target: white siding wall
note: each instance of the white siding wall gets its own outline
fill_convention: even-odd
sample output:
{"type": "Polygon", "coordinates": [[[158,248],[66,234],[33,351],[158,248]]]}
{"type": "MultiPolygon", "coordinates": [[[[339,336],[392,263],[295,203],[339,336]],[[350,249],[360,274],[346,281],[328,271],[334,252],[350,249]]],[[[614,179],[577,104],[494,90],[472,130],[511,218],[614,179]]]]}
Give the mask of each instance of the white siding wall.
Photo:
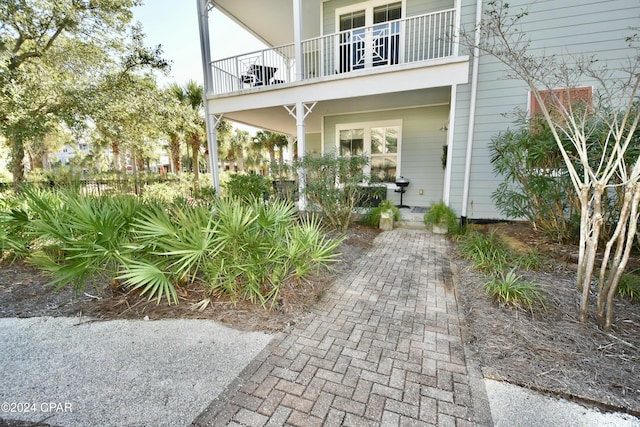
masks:
{"type": "MultiPolygon", "coordinates": [[[[534,1],[516,0],[509,2],[512,11],[517,12],[523,7],[527,8],[529,13],[522,21],[523,29],[532,39],[531,52],[542,55],[581,56],[595,56],[603,63],[616,67],[628,60],[632,52],[627,48],[626,37],[634,32],[628,28],[640,26],[640,2],[636,0],[609,0],[605,1],[583,0],[544,0],[534,1]]],[[[488,147],[492,138],[500,132],[516,125],[514,111],[518,109],[526,111],[528,107],[528,88],[520,81],[506,78],[506,68],[491,57],[483,55],[480,59],[475,131],[473,137],[473,156],[468,209],[467,214],[468,218],[497,218],[501,216],[491,199],[491,195],[502,179],[494,175],[489,159],[488,147]]],[[[461,211],[466,143],[469,117],[470,84],[458,86],[458,96],[452,167],[451,205],[457,213],[461,211]]],[[[463,0],[462,23],[468,29],[472,29],[475,18],[475,0],[463,0]]],[[[469,50],[461,47],[460,54],[467,54],[469,50]]],[[[584,85],[595,84],[590,81],[582,81],[584,85]]]]}

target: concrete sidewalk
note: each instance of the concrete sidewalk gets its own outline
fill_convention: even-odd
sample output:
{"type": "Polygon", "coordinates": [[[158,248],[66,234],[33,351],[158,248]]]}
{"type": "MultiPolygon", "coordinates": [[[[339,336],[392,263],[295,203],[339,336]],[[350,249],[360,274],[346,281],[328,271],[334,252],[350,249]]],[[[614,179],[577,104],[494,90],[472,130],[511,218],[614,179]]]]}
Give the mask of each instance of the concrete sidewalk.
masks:
{"type": "Polygon", "coordinates": [[[265,346],[272,339],[268,334],[240,332],[212,321],[200,320],[178,320],[140,321],[122,320],[102,322],[81,321],[77,318],[30,318],[26,319],[0,319],[0,426],[8,424],[6,420],[21,420],[66,427],[111,426],[184,426],[189,424],[240,372],[265,346]]]}

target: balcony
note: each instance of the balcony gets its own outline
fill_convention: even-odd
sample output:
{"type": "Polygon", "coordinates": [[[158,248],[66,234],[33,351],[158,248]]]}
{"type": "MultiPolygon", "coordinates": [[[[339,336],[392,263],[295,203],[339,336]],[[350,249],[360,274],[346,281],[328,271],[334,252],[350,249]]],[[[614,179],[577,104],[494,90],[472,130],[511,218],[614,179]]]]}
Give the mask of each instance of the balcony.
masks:
{"type": "Polygon", "coordinates": [[[256,90],[290,84],[294,82],[318,80],[329,77],[336,78],[351,76],[366,70],[382,71],[408,64],[445,58],[455,55],[455,46],[453,35],[456,15],[454,8],[433,13],[353,29],[302,41],[302,76],[296,76],[296,64],[295,45],[291,44],[241,55],[211,62],[213,77],[213,95],[220,95],[238,92],[256,90]]]}

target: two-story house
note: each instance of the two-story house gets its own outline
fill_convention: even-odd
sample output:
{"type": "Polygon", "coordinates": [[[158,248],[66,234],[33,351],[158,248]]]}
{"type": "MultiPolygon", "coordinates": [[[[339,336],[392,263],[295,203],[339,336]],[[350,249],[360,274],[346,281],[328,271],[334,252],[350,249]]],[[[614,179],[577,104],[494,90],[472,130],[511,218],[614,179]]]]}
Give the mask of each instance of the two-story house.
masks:
{"type": "MultiPolygon", "coordinates": [[[[210,62],[205,73],[207,108],[211,123],[220,118],[296,136],[299,154],[336,152],[342,155],[366,154],[371,158],[367,172],[388,184],[387,197],[398,202],[395,181],[401,175],[410,181],[403,202],[411,206],[426,206],[443,199],[461,217],[473,219],[501,217],[490,196],[502,179],[493,174],[488,147],[493,136],[515,124],[509,114],[516,109],[531,110],[530,93],[524,82],[504,78],[506,68],[490,56],[479,54],[460,44],[456,36],[461,28],[472,32],[489,0],[198,0],[204,58],[208,58],[209,50],[228,40],[209,37],[206,22],[207,9],[215,7],[272,48],[255,52],[238,52],[237,56],[210,62]]],[[[602,60],[620,63],[629,58],[624,42],[632,27],[640,27],[640,5],[637,0],[537,0],[514,0],[509,2],[512,9],[527,8],[528,14],[521,24],[532,40],[531,48],[545,55],[596,55],[602,60]]]]}

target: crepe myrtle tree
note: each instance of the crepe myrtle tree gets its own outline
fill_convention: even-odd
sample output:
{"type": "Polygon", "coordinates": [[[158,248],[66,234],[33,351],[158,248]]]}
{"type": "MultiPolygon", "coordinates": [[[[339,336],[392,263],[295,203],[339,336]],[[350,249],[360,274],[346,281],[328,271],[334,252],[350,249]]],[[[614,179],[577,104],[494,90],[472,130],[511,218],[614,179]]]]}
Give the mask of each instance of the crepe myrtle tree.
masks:
{"type": "Polygon", "coordinates": [[[511,11],[508,3],[501,1],[490,1],[474,31],[461,31],[460,38],[462,44],[473,48],[476,58],[481,52],[495,58],[506,66],[508,76],[525,82],[538,105],[542,119],[549,125],[580,203],[580,230],[577,287],[581,294],[578,320],[586,323],[593,276],[597,274],[597,316],[599,327],[608,332],[613,322],[613,302],[620,278],[625,270],[637,233],[640,197],[640,159],[638,155],[629,155],[637,142],[637,132],[640,119],[639,97],[640,73],[640,53],[637,29],[631,30],[632,36],[620,41],[622,49],[626,47],[631,54],[623,68],[610,68],[593,57],[577,57],[537,55],[531,40],[523,30],[521,24],[528,14],[527,10],[511,11]],[[602,243],[603,209],[610,197],[618,197],[621,208],[613,233],[602,243]],[[571,96],[586,82],[594,86],[591,102],[571,102],[571,96]],[[602,262],[597,273],[596,258],[598,250],[602,251],[602,262]],[[592,149],[596,143],[599,149],[592,149]]]}

